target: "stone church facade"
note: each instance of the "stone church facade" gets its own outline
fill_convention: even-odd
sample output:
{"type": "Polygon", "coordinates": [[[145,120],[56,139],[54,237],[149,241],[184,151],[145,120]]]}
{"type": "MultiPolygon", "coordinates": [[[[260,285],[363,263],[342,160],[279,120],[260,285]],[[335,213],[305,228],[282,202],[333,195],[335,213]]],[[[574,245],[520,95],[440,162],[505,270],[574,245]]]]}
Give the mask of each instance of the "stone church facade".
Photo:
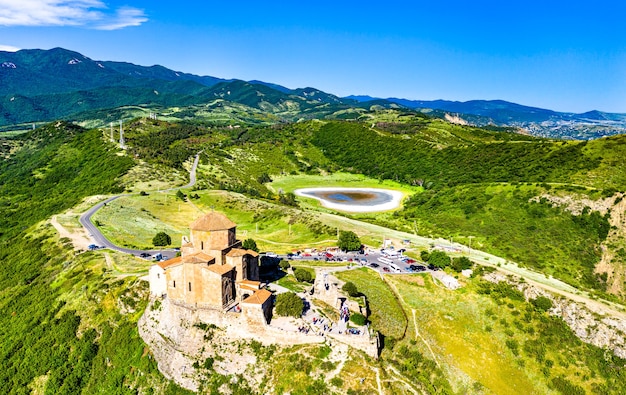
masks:
{"type": "Polygon", "coordinates": [[[190,238],[184,237],[181,247],[181,256],[152,265],[149,272],[150,291],[153,296],[168,297],[172,302],[196,308],[227,309],[239,302],[246,302],[243,307],[253,301],[271,309],[271,294],[260,287],[258,254],[251,250],[242,249],[242,242],[236,239],[236,225],[221,213],[211,212],[194,221],[190,227],[190,238]]]}

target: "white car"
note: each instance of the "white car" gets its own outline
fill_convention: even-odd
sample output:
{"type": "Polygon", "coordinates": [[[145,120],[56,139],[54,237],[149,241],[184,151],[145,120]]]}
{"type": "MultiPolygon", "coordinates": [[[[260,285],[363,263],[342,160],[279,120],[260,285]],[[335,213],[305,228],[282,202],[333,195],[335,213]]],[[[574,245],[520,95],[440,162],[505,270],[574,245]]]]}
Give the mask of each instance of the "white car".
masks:
{"type": "Polygon", "coordinates": [[[279,256],[276,253],[272,252],[267,252],[266,251],[265,256],[272,258],[276,258],[279,256]]]}

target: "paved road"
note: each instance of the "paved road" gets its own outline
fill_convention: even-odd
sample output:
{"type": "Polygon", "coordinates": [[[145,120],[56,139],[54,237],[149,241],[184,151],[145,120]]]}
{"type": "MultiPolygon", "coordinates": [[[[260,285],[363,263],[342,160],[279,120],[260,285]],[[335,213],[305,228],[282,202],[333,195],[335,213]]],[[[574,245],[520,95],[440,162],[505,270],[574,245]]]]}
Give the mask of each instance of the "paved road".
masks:
{"type": "MultiPolygon", "coordinates": [[[[163,250],[159,249],[149,250],[143,250],[131,249],[117,246],[107,239],[91,221],[91,218],[97,211],[108,203],[123,196],[131,195],[133,194],[121,194],[109,198],[104,201],[99,203],[81,215],[79,221],[86,230],[93,241],[95,245],[114,250],[139,256],[144,252],[153,256],[160,253],[164,259],[169,259],[175,257],[177,250],[171,249],[167,249],[163,250]]],[[[168,191],[186,188],[190,188],[194,186],[196,182],[196,170],[199,160],[199,156],[201,152],[199,152],[196,156],[190,172],[190,182],[182,187],[171,188],[163,191],[168,191]]]]}

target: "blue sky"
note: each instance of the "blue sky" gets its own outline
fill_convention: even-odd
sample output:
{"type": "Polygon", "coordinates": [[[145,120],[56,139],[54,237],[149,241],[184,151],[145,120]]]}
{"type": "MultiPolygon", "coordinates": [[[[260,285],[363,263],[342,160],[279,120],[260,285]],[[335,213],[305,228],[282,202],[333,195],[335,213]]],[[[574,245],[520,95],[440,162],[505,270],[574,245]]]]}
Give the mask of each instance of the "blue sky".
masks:
{"type": "Polygon", "coordinates": [[[0,49],[43,48],[62,47],[78,51],[92,59],[126,61],[143,65],[159,64],[175,70],[224,78],[255,79],[277,83],[291,88],[311,86],[342,96],[353,94],[428,100],[502,99],[526,105],[571,112],[597,110],[626,113],[626,2],[600,0],[592,2],[567,1],[401,1],[388,2],[348,1],[284,2],[236,1],[195,1],[165,2],[137,0],[118,1],[98,0],[0,0],[0,49]]]}

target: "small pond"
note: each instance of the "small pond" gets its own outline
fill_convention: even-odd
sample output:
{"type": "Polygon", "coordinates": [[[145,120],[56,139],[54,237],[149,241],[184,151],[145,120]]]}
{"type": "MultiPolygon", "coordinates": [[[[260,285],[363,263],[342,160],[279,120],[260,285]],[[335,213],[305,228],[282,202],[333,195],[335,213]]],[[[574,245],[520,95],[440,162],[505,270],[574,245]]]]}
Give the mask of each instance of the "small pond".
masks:
{"type": "Polygon", "coordinates": [[[341,188],[337,187],[331,188],[325,188],[307,188],[295,190],[295,194],[299,196],[314,198],[320,201],[324,207],[343,211],[358,212],[372,212],[390,210],[399,207],[403,194],[398,191],[374,188],[341,188]]]}

